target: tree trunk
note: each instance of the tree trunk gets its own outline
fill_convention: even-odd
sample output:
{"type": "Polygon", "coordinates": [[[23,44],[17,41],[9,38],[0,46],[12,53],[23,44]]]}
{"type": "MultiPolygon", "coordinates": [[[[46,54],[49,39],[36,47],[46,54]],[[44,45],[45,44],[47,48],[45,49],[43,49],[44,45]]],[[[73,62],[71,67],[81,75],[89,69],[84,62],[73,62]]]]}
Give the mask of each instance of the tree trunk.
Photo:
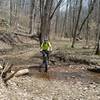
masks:
{"type": "Polygon", "coordinates": [[[42,17],[41,25],[40,32],[41,36],[40,39],[40,43],[42,43],[44,39],[44,38],[48,38],[49,39],[50,26],[51,22],[51,21],[45,13],[44,17],[42,17]]]}
{"type": "Polygon", "coordinates": [[[97,43],[96,48],[96,52],[95,53],[96,55],[100,55],[100,32],[97,34],[99,34],[97,43]]]}
{"type": "Polygon", "coordinates": [[[96,50],[95,54],[98,55],[100,55],[100,0],[98,2],[98,23],[97,27],[98,33],[97,37],[98,37],[97,43],[96,50]]]}
{"type": "Polygon", "coordinates": [[[13,0],[10,0],[10,26],[12,26],[12,3],[13,5],[12,1],[13,0]]]}
{"type": "Polygon", "coordinates": [[[66,7],[66,9],[64,19],[62,31],[62,36],[61,37],[65,36],[65,33],[67,36],[66,31],[66,25],[67,23],[66,24],[67,20],[68,6],[68,0],[67,0],[66,7]]]}
{"type": "Polygon", "coordinates": [[[31,0],[31,4],[30,11],[30,16],[29,27],[30,31],[29,29],[29,34],[33,33],[32,32],[32,26],[33,16],[33,12],[34,8],[35,0],[31,0]]]}
{"type": "Polygon", "coordinates": [[[88,19],[92,12],[94,8],[94,3],[95,5],[96,0],[92,1],[92,0],[90,2],[88,13],[86,17],[83,21],[79,29],[79,33],[76,35],[79,36],[83,27],[85,23],[88,19]]]}
{"type": "Polygon", "coordinates": [[[76,35],[77,31],[80,18],[80,16],[82,8],[82,1],[84,0],[80,0],[80,5],[78,15],[75,27],[73,37],[72,46],[70,47],[74,48],[74,46],[76,39],[76,35]]]}
{"type": "MultiPolygon", "coordinates": [[[[50,18],[50,12],[52,4],[51,5],[52,1],[53,0],[46,0],[46,3],[44,7],[43,8],[42,6],[41,13],[41,20],[40,33],[40,44],[43,42],[44,38],[49,38],[50,26],[51,21],[50,18]]],[[[43,4],[41,5],[43,6],[43,4]]]]}
{"type": "Polygon", "coordinates": [[[57,35],[58,31],[58,26],[59,22],[60,10],[60,6],[57,11],[56,17],[55,28],[55,36],[58,36],[58,33],[57,35]]]}
{"type": "Polygon", "coordinates": [[[57,4],[57,5],[53,11],[52,10],[53,0],[46,0],[45,6],[44,4],[44,0],[40,0],[40,14],[41,20],[40,33],[40,45],[44,40],[44,38],[48,38],[49,40],[50,36],[49,38],[50,29],[51,19],[52,19],[55,12],[60,5],[63,0],[59,0],[57,4]],[[42,9],[41,10],[41,8],[42,8],[42,9]]]}
{"type": "Polygon", "coordinates": [[[72,3],[71,5],[72,0],[70,0],[69,13],[68,19],[69,21],[70,26],[69,29],[70,36],[70,40],[71,42],[72,34],[72,3]]]}
{"type": "Polygon", "coordinates": [[[76,0],[74,3],[74,5],[72,9],[72,28],[71,32],[72,38],[74,33],[75,27],[75,26],[77,15],[77,11],[76,7],[77,9],[78,0],[76,0]]]}
{"type": "Polygon", "coordinates": [[[87,20],[86,33],[85,37],[86,41],[86,46],[88,46],[89,38],[89,19],[87,20]]]}

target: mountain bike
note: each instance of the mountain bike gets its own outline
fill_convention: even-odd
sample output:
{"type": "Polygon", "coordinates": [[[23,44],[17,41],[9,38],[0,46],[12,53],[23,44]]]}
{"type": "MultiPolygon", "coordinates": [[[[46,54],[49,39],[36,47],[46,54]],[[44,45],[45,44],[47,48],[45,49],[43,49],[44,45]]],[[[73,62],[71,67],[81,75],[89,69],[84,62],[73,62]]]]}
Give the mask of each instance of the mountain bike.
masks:
{"type": "Polygon", "coordinates": [[[43,57],[43,61],[39,68],[40,73],[41,72],[41,68],[45,67],[43,68],[45,68],[45,72],[49,71],[48,70],[48,66],[49,58],[49,51],[43,51],[45,50],[41,51],[43,57]]]}

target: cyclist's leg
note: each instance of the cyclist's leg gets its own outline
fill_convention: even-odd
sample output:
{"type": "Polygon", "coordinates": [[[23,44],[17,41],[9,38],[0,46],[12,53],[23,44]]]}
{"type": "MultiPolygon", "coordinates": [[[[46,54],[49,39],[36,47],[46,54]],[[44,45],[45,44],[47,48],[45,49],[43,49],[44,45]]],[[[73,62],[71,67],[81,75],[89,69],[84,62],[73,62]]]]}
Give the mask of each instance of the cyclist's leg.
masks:
{"type": "Polygon", "coordinates": [[[46,50],[45,53],[45,57],[44,61],[45,67],[45,72],[47,72],[48,68],[48,54],[46,50]]]}
{"type": "Polygon", "coordinates": [[[48,60],[49,58],[49,51],[46,51],[47,57],[48,60]]]}
{"type": "Polygon", "coordinates": [[[43,56],[43,64],[45,64],[45,62],[46,56],[45,58],[46,52],[44,51],[42,52],[43,56]]]}
{"type": "Polygon", "coordinates": [[[42,59],[43,59],[42,63],[39,68],[40,73],[41,72],[41,68],[45,63],[45,52],[44,51],[40,52],[42,53],[42,59]]]}
{"type": "Polygon", "coordinates": [[[49,64],[49,51],[46,51],[47,57],[47,67],[49,64]]]}
{"type": "Polygon", "coordinates": [[[45,72],[47,72],[48,68],[48,60],[46,58],[45,63],[45,72]]]}
{"type": "Polygon", "coordinates": [[[47,56],[47,60],[49,60],[49,51],[45,51],[45,52],[47,56]]]}
{"type": "Polygon", "coordinates": [[[49,51],[47,51],[48,62],[49,64],[49,51]]]}

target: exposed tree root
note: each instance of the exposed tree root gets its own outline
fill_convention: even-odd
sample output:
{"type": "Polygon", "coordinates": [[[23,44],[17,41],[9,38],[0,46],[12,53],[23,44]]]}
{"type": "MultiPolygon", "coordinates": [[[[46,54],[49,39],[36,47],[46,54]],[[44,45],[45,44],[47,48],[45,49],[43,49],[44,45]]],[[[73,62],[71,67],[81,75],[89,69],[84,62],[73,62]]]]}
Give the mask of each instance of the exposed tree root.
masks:
{"type": "Polygon", "coordinates": [[[94,67],[96,68],[87,68],[87,70],[93,72],[100,73],[100,68],[94,67]]]}

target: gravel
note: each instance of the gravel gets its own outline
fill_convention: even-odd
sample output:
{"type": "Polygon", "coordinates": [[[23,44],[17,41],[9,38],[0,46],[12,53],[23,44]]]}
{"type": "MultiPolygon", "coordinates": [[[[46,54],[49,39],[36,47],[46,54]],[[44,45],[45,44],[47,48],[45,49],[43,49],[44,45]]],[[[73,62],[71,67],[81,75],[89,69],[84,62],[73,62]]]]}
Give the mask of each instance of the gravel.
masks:
{"type": "Polygon", "coordinates": [[[5,86],[1,79],[0,80],[0,100],[100,100],[100,85],[96,83],[92,82],[93,83],[84,83],[80,81],[72,81],[56,80],[52,80],[40,78],[37,78],[33,76],[22,76],[17,78],[15,77],[8,81],[8,87],[5,86]]]}

